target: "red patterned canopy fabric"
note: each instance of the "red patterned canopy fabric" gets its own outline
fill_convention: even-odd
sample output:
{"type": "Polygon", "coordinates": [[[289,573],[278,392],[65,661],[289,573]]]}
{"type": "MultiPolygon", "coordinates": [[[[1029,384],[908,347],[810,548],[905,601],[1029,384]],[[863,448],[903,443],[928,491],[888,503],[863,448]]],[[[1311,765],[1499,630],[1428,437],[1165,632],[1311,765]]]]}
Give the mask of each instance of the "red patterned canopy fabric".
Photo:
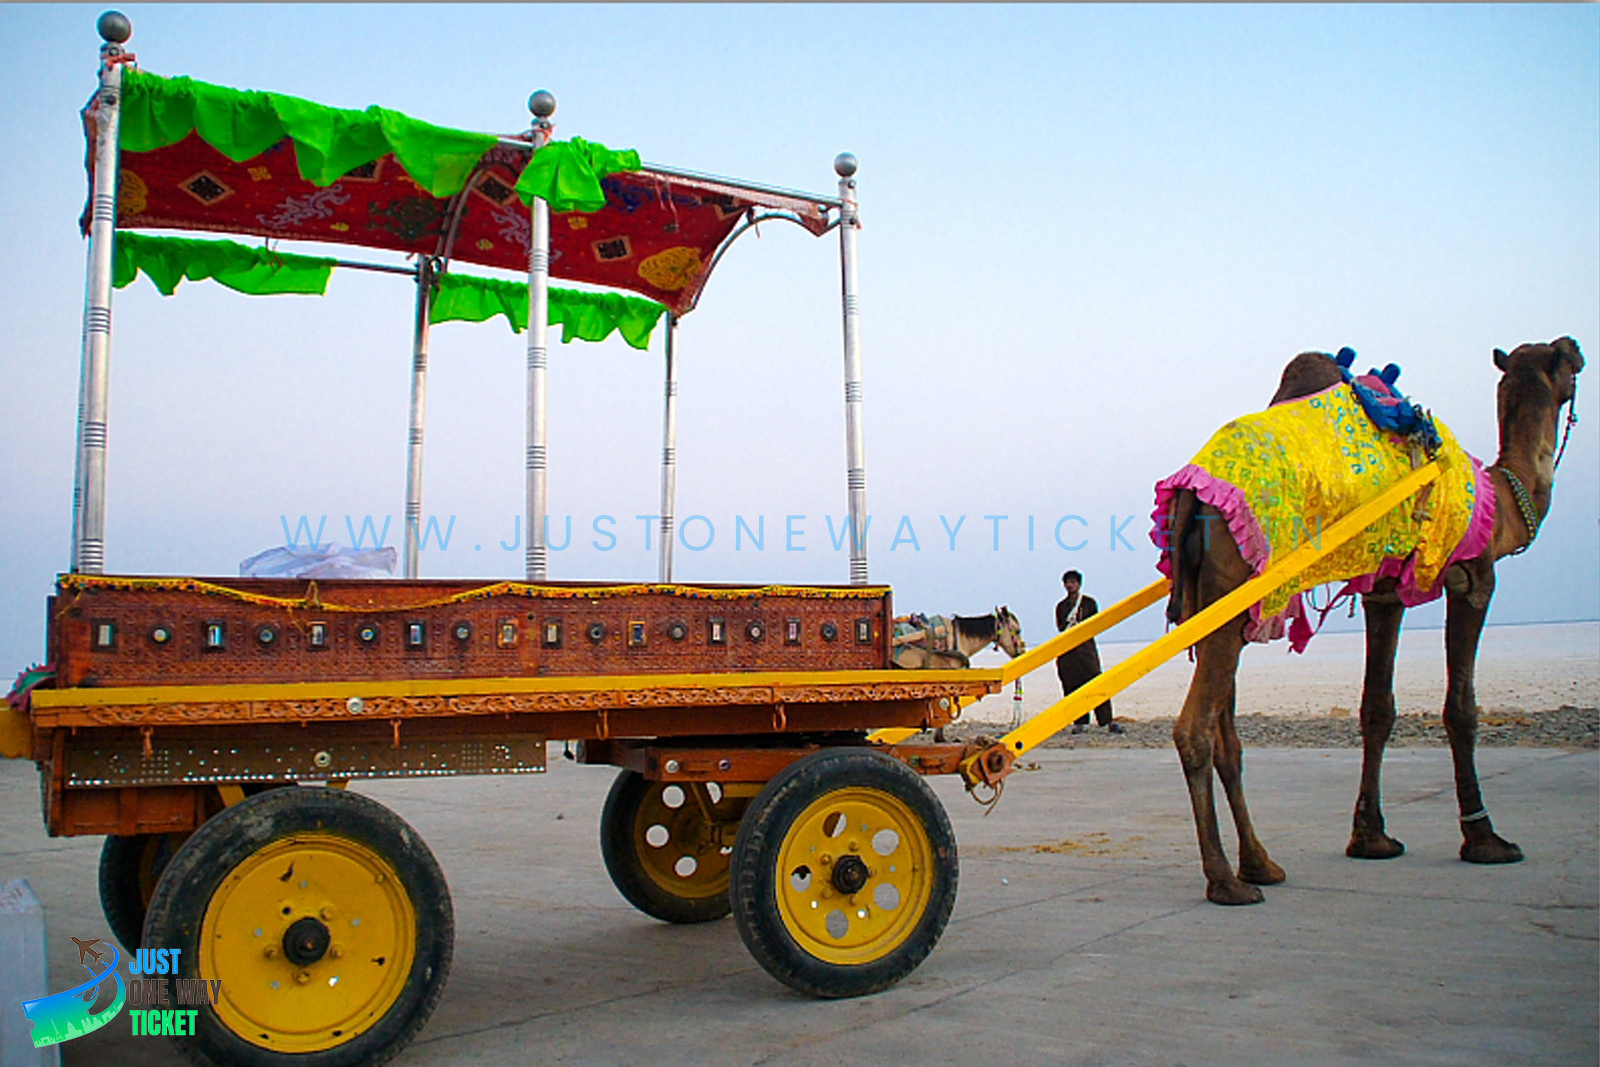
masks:
{"type": "MultiPolygon", "coordinates": [[[[389,154],[321,189],[300,177],[293,142],[287,137],[256,157],[235,163],[193,133],[178,143],[148,152],[122,151],[118,201],[118,226],[133,229],[180,229],[343,244],[436,256],[523,272],[527,271],[532,219],[513,189],[532,152],[505,143],[486,154],[466,190],[454,198],[435,198],[419,187],[389,154]]],[[[770,193],[707,179],[683,178],[647,168],[603,178],[606,206],[595,213],[569,212],[551,215],[551,270],[553,277],[631,291],[660,302],[680,316],[693,308],[706,282],[715,251],[746,215],[771,210],[792,212],[808,230],[819,235],[829,229],[828,200],[770,193]]],[[[92,191],[95,118],[93,103],[84,113],[92,191]]]]}

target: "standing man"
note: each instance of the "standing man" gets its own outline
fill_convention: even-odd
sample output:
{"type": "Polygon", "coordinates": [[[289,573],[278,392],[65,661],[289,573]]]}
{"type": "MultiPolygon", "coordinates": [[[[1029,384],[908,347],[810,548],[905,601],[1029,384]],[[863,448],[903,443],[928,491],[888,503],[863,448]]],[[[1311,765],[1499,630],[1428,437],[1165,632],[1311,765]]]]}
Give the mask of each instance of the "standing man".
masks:
{"type": "MultiPolygon", "coordinates": [[[[1102,673],[1096,644],[1092,638],[1057,657],[1056,665],[1064,696],[1068,695],[1102,673]]],[[[1067,596],[1057,604],[1055,613],[1058,631],[1064,631],[1096,614],[1099,608],[1095,600],[1081,592],[1082,574],[1075,570],[1069,570],[1061,577],[1067,596]]],[[[1113,734],[1124,734],[1124,728],[1114,721],[1111,703],[1109,699],[1094,709],[1096,722],[1113,734]]],[[[1089,719],[1087,712],[1072,724],[1071,732],[1075,734],[1085,732],[1089,719]]]]}

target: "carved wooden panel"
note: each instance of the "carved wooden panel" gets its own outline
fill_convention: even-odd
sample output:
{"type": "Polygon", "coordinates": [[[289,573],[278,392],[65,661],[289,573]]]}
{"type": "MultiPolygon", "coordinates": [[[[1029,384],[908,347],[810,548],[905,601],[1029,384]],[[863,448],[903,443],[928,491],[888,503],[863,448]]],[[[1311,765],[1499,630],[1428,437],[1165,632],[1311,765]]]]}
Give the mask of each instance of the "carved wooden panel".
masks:
{"type": "Polygon", "coordinates": [[[52,603],[49,642],[59,687],[291,682],[295,681],[880,669],[887,667],[892,594],[884,587],[773,587],[486,583],[479,581],[323,581],[244,579],[150,579],[65,576],[52,603]]]}

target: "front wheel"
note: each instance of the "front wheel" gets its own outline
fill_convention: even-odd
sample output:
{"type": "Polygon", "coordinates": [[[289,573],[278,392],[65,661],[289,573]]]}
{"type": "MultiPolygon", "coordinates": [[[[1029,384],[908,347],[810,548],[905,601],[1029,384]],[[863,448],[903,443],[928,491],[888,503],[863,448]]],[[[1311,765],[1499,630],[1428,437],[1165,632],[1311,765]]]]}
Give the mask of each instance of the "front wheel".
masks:
{"type": "Polygon", "coordinates": [[[453,950],[453,916],[447,885],[434,857],[411,828],[388,809],[361,795],[327,788],[285,788],[247,798],[204,823],[174,855],[156,886],[146,919],[143,946],[180,950],[177,979],[206,979],[207,1002],[199,1005],[191,1035],[173,1039],[188,1059],[205,1067],[345,1067],[382,1064],[399,1052],[423,1026],[442,993],[453,950]]]}
{"type": "Polygon", "coordinates": [[[733,853],[731,902],[736,923],[747,948],[769,974],[800,992],[831,998],[858,996],[886,989],[913,971],[934,947],[950,917],[958,885],[958,857],[953,832],[942,806],[919,775],[898,760],[868,749],[840,748],[816,753],[789,766],[754,800],[741,825],[733,853]]]}

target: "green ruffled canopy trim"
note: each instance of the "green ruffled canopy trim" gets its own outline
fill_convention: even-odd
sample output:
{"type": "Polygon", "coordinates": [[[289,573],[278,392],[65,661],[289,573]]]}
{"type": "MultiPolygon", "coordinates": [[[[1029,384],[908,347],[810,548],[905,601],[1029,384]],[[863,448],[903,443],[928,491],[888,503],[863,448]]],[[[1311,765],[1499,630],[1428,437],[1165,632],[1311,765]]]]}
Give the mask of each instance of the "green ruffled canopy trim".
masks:
{"type": "Polygon", "coordinates": [[[131,284],[142,270],[164,296],[172,296],[181,281],[211,279],[234,290],[251,295],[303,294],[324,295],[336,259],[280,253],[261,246],[246,246],[238,242],[150,236],[120,229],[115,235],[113,257],[113,285],[119,289],[131,284]]]}
{"type": "Polygon", "coordinates": [[[524,204],[529,204],[535,196],[545,199],[554,213],[575,211],[590,213],[601,210],[606,202],[600,179],[614,173],[641,170],[642,164],[637,150],[613,151],[600,144],[574,137],[565,142],[551,142],[534,154],[514,187],[524,204]]]}
{"type": "MultiPolygon", "coordinates": [[[[121,229],[115,232],[113,255],[113,286],[124,289],[143,272],[164,296],[171,296],[182,281],[211,279],[237,291],[252,295],[300,294],[323,295],[337,261],[331,258],[302,256],[231,241],[156,236],[121,229]]],[[[616,331],[635,349],[647,349],[653,330],[666,310],[665,305],[639,297],[553,288],[549,288],[549,324],[563,326],[562,343],[578,340],[600,342],[616,331]]],[[[430,308],[430,322],[461,321],[480,322],[504,314],[515,333],[528,328],[529,290],[525,282],[447,273],[437,276],[438,290],[430,308]]]]}
{"type": "MultiPolygon", "coordinates": [[[[327,187],[352,170],[391,153],[419,186],[437,198],[458,194],[483,155],[498,144],[497,136],[436,126],[375,105],[363,111],[330,107],[283,94],[232,89],[184,77],[167,78],[130,68],[124,72],[120,148],[134,153],[171,146],[196,131],[203,141],[237,163],[256,157],[288,135],[294,142],[300,175],[315,186],[327,187]]],[[[515,186],[526,204],[536,195],[548,200],[553,211],[598,211],[606,203],[599,179],[617,171],[641,169],[637,151],[616,151],[575,137],[567,142],[553,142],[538,151],[515,186]]]]}
{"type": "MultiPolygon", "coordinates": [[[[667,307],[649,299],[613,293],[597,293],[551,287],[549,292],[549,324],[563,326],[562,341],[569,344],[574,339],[599,342],[616,330],[630,346],[640,350],[648,348],[651,334],[667,307]]],[[[527,329],[530,299],[529,286],[524,282],[449,273],[438,276],[439,288],[430,309],[430,322],[461,321],[481,322],[503,314],[515,333],[527,329]]]]}

